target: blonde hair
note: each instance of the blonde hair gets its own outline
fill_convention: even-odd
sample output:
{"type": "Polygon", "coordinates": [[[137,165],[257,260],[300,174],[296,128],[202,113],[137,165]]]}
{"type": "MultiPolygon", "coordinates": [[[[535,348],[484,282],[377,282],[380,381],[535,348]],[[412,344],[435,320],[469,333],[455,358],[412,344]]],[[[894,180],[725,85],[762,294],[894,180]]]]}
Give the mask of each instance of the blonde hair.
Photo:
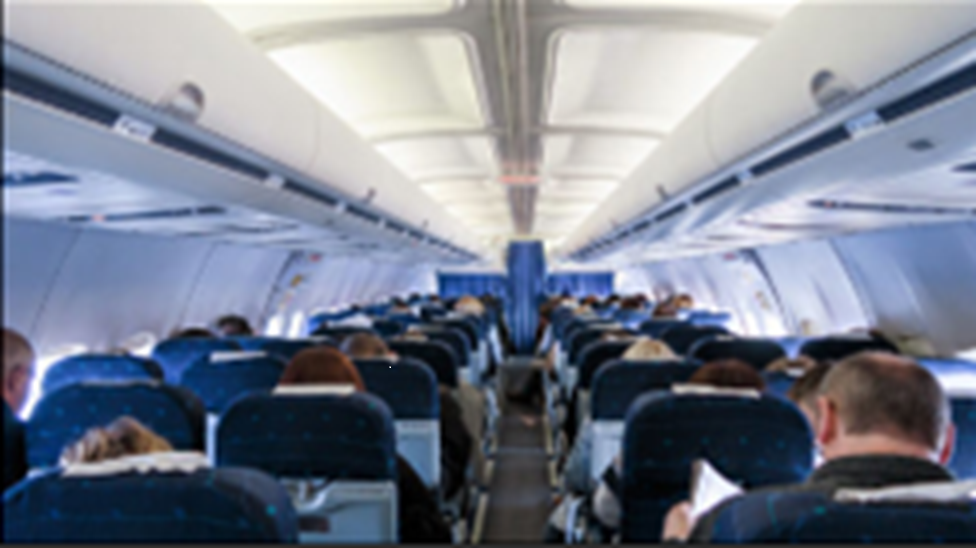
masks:
{"type": "Polygon", "coordinates": [[[781,357],[767,364],[763,371],[770,372],[784,372],[798,370],[805,372],[816,366],[817,362],[808,356],[801,355],[796,358],[781,357]]]}
{"type": "Polygon", "coordinates": [[[114,421],[106,427],[89,429],[78,441],[66,447],[60,457],[61,465],[85,463],[94,463],[134,455],[173,451],[173,447],[168,441],[151,430],[132,417],[124,416],[114,421]]]}
{"type": "Polygon", "coordinates": [[[461,313],[475,315],[483,315],[485,312],[485,308],[481,301],[475,297],[469,295],[465,295],[456,302],[454,306],[454,310],[461,313]]]}
{"type": "Polygon", "coordinates": [[[665,360],[676,359],[677,356],[666,343],[644,336],[637,338],[637,339],[625,352],[620,358],[624,360],[654,360],[661,361],[665,360]]]}

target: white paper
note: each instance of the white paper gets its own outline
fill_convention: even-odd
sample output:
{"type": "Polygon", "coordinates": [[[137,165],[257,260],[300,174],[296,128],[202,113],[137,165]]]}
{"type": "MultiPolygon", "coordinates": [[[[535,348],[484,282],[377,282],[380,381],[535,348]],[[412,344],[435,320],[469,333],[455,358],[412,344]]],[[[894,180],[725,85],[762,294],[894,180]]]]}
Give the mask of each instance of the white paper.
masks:
{"type": "Polygon", "coordinates": [[[699,517],[729,498],[743,493],[743,489],[731,481],[716,470],[707,460],[697,459],[692,466],[691,505],[691,518],[695,522],[699,517]]]}

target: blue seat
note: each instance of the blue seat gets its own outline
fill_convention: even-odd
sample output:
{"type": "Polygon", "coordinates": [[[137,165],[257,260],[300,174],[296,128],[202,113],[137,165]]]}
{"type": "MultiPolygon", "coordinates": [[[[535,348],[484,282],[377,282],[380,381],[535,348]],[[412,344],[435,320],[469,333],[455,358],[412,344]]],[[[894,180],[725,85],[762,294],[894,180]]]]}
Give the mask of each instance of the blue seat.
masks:
{"type": "Polygon", "coordinates": [[[717,360],[733,358],[738,359],[750,365],[758,371],[762,371],[767,365],[776,360],[786,357],[786,353],[782,346],[772,340],[754,339],[741,339],[725,336],[720,336],[698,340],[689,350],[689,355],[705,363],[717,360]]]}
{"type": "Polygon", "coordinates": [[[730,312],[714,312],[706,310],[689,310],[685,316],[685,320],[694,325],[699,326],[715,326],[726,327],[733,317],[730,312]]]}
{"type": "Polygon", "coordinates": [[[204,450],[204,407],[201,401],[185,388],[146,382],[136,381],[125,384],[73,384],[47,395],[36,407],[27,426],[27,459],[32,468],[56,465],[65,446],[76,441],[90,428],[105,426],[121,416],[133,417],[169,441],[174,448],[180,450],[204,450]]]}
{"type": "Polygon", "coordinates": [[[135,472],[95,477],[63,477],[60,470],[52,470],[21,483],[4,494],[4,543],[185,543],[237,542],[244,543],[296,543],[298,539],[298,519],[284,490],[269,476],[256,470],[226,468],[200,470],[190,473],[135,472]]]}
{"type": "Polygon", "coordinates": [[[443,343],[450,347],[458,360],[457,365],[460,367],[465,368],[470,366],[472,348],[469,343],[467,335],[460,329],[443,325],[432,325],[428,324],[417,327],[431,341],[438,341],[443,343]]]}
{"type": "Polygon", "coordinates": [[[327,340],[320,341],[308,339],[290,339],[266,337],[241,337],[232,339],[240,344],[241,348],[248,351],[261,351],[273,356],[287,363],[297,354],[303,350],[317,346],[323,345],[332,346],[331,342],[327,340]]]}
{"type": "Polygon", "coordinates": [[[896,354],[900,352],[890,343],[877,339],[833,337],[826,337],[806,340],[800,348],[799,353],[819,361],[835,361],[863,351],[882,351],[896,354]]]}
{"type": "Polygon", "coordinates": [[[452,349],[442,342],[436,341],[424,341],[395,340],[387,342],[389,349],[400,356],[413,358],[427,365],[433,370],[439,384],[452,388],[458,388],[458,359],[452,349]]]}
{"type": "Polygon", "coordinates": [[[311,334],[314,336],[325,336],[335,341],[340,345],[344,339],[350,336],[358,334],[364,334],[379,335],[376,331],[370,327],[354,326],[330,326],[326,325],[318,328],[311,334]]]}
{"type": "Polygon", "coordinates": [[[373,321],[373,328],[382,338],[391,337],[403,334],[406,330],[409,324],[389,318],[381,318],[373,321]]]}
{"type": "Polygon", "coordinates": [[[579,364],[579,378],[576,385],[577,389],[589,390],[594,377],[601,368],[609,362],[620,357],[634,344],[634,340],[612,340],[610,341],[596,341],[587,346],[580,355],[579,364]]]}
{"type": "Polygon", "coordinates": [[[700,366],[696,361],[638,361],[612,360],[601,367],[594,377],[591,391],[589,409],[593,424],[593,444],[591,454],[591,475],[595,480],[599,479],[605,469],[620,452],[624,429],[624,420],[631,404],[642,395],[652,391],[669,390],[673,384],[686,382],[700,366]]]}
{"type": "Polygon", "coordinates": [[[738,497],[725,505],[716,517],[712,538],[714,543],[888,543],[893,544],[922,543],[935,544],[976,542],[976,503],[962,504],[920,504],[881,502],[862,504],[836,502],[829,494],[812,492],[780,493],[753,493],[738,497]]]}
{"type": "Polygon", "coordinates": [[[166,383],[177,384],[183,372],[199,359],[214,352],[242,350],[240,346],[236,341],[229,339],[205,338],[176,338],[162,341],[155,346],[152,353],[152,357],[163,369],[166,383]]]}
{"type": "Polygon", "coordinates": [[[623,445],[622,504],[621,538],[628,542],[659,542],[664,516],[673,504],[687,499],[692,464],[695,459],[706,459],[723,475],[748,489],[768,485],[797,483],[805,479],[811,470],[813,453],[812,435],[805,419],[795,407],[787,402],[767,396],[756,398],[725,395],[701,395],[665,393],[650,393],[642,396],[630,406],[626,420],[623,445]]]}
{"type": "Polygon", "coordinates": [[[677,354],[684,355],[688,355],[693,345],[700,340],[722,335],[730,335],[729,331],[723,327],[717,326],[697,326],[689,324],[680,324],[669,327],[661,334],[660,339],[664,342],[677,354]]]}
{"type": "Polygon", "coordinates": [[[404,358],[395,363],[387,360],[355,360],[355,364],[369,392],[379,397],[391,408],[395,422],[398,453],[407,460],[426,484],[433,489],[440,485],[440,403],[436,378],[429,367],[413,359],[404,358]]]}
{"type": "Polygon", "coordinates": [[[691,325],[690,322],[671,318],[652,318],[643,322],[639,327],[640,332],[654,339],[660,339],[663,333],[667,330],[678,325],[691,325]]]}
{"type": "Polygon", "coordinates": [[[278,383],[285,368],[285,363],[276,357],[265,356],[261,357],[245,357],[238,359],[215,361],[204,359],[199,360],[183,373],[180,385],[190,390],[200,398],[209,413],[220,413],[232,402],[243,395],[258,391],[270,392],[278,383]]]}
{"type": "Polygon", "coordinates": [[[642,323],[648,320],[652,311],[647,310],[625,309],[618,309],[613,312],[611,316],[613,320],[621,324],[625,327],[631,329],[638,329],[642,323]]]}
{"type": "Polygon", "coordinates": [[[45,374],[42,383],[42,394],[49,394],[62,387],[82,381],[114,381],[137,380],[160,381],[165,377],[161,366],[152,360],[134,356],[97,354],[84,354],[68,357],[54,364],[45,374]]]}
{"type": "Polygon", "coordinates": [[[347,395],[306,394],[284,395],[252,395],[239,399],[225,411],[217,428],[216,463],[220,466],[239,466],[260,469],[276,477],[289,488],[294,505],[300,514],[302,542],[356,542],[389,543],[397,541],[396,483],[397,475],[396,439],[392,413],[384,402],[371,394],[355,393],[347,395]]]}
{"type": "Polygon", "coordinates": [[[949,464],[949,468],[953,471],[957,478],[976,479],[976,396],[951,396],[950,400],[956,432],[956,439],[953,457],[949,464]]]}
{"type": "Polygon", "coordinates": [[[455,328],[463,332],[468,341],[468,345],[470,349],[474,350],[478,348],[483,334],[480,320],[469,315],[464,317],[446,317],[433,319],[432,323],[443,325],[449,327],[455,328]]]}
{"type": "Polygon", "coordinates": [[[566,344],[567,356],[567,364],[574,366],[578,366],[581,362],[581,355],[584,349],[595,341],[599,340],[604,333],[616,324],[593,324],[584,328],[574,331],[570,336],[566,344]]]}

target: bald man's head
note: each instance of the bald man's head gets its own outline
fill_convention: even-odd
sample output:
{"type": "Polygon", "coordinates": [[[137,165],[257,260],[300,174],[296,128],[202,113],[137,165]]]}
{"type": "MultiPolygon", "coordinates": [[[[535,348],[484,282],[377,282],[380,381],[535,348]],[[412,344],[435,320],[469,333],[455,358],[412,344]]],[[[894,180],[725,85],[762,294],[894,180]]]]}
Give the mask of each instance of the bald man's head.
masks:
{"type": "Polygon", "coordinates": [[[28,340],[22,334],[7,328],[3,328],[3,397],[8,406],[15,412],[20,411],[27,399],[28,393],[34,370],[35,353],[28,340]]]}

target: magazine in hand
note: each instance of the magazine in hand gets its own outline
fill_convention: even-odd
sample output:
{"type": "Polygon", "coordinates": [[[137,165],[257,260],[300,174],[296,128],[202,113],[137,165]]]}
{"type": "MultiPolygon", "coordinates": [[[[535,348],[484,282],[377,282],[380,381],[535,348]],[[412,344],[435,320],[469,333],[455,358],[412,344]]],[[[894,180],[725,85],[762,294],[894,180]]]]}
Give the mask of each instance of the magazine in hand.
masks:
{"type": "Polygon", "coordinates": [[[717,471],[706,459],[696,459],[692,465],[691,488],[691,519],[696,522],[699,517],[729,498],[743,493],[743,489],[717,471]]]}

